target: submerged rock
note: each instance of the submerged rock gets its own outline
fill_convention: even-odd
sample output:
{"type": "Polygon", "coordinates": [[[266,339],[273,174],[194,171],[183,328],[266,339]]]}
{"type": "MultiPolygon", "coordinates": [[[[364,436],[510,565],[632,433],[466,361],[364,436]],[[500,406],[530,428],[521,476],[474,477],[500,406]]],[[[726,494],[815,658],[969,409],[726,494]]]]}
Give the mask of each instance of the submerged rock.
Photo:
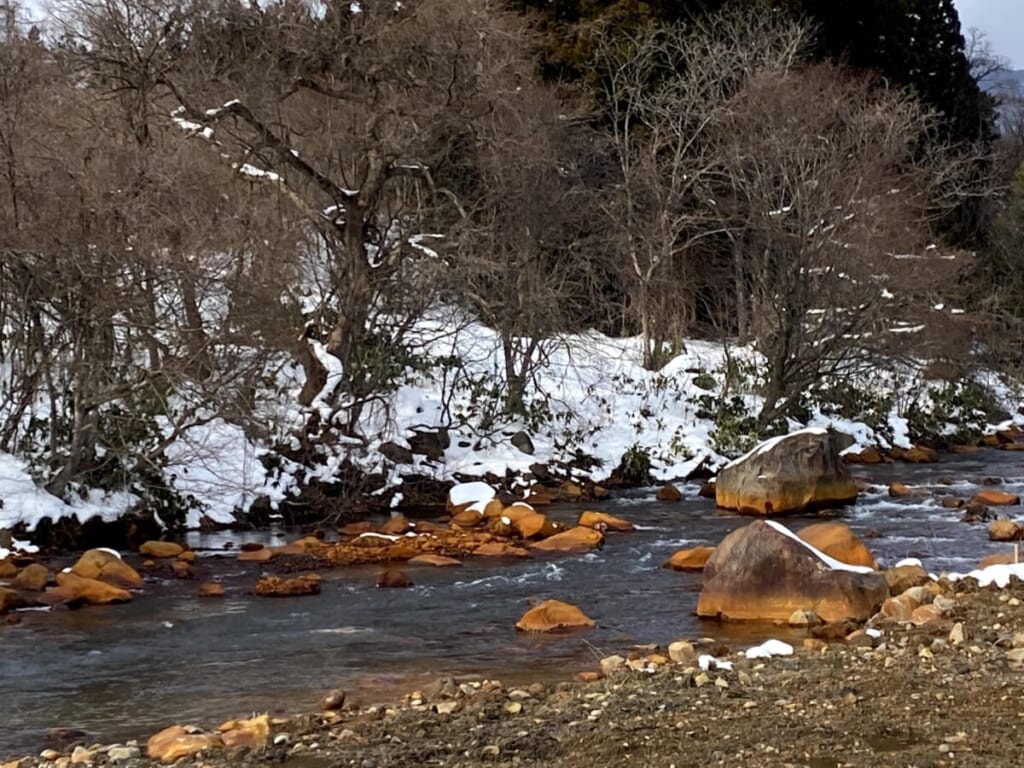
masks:
{"type": "Polygon", "coordinates": [[[835,562],[829,563],[796,537],[772,523],[759,521],[728,534],[704,568],[704,581],[697,605],[697,615],[728,620],[760,620],[786,622],[796,610],[811,611],[828,623],[843,619],[867,620],[889,595],[888,585],[881,574],[835,562]]]}
{"type": "Polygon", "coordinates": [[[593,627],[595,622],[584,614],[580,609],[573,605],[556,600],[547,600],[533,607],[524,614],[516,624],[516,630],[530,632],[552,632],[571,629],[593,627]]]}
{"type": "Polygon", "coordinates": [[[745,514],[772,515],[795,513],[851,503],[857,499],[857,486],[841,459],[829,433],[820,429],[805,429],[761,444],[744,456],[723,468],[716,477],[716,502],[719,507],[735,510],[745,514]]]}

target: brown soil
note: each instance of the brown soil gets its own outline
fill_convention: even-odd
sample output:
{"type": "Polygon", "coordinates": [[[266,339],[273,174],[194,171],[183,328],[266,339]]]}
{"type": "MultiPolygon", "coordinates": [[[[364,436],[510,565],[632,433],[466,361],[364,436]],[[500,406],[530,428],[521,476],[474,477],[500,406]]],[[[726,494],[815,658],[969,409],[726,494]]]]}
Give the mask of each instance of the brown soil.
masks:
{"type": "MultiPolygon", "coordinates": [[[[835,643],[822,652],[799,649],[794,656],[757,661],[732,653],[733,671],[711,670],[704,681],[699,669],[671,663],[652,673],[625,670],[591,683],[536,684],[520,690],[493,683],[441,679],[390,708],[349,708],[332,715],[310,715],[273,722],[271,733],[278,743],[261,752],[221,751],[184,759],[179,765],[211,767],[280,765],[292,768],[419,766],[559,766],[587,768],[610,766],[809,766],[816,768],[847,766],[1016,766],[1024,756],[1017,730],[1024,724],[1024,672],[1009,668],[1007,650],[1024,639],[1024,585],[1017,582],[1006,590],[979,590],[972,581],[946,587],[957,602],[948,619],[922,628],[888,626],[874,648],[835,643]],[[954,621],[962,624],[967,639],[961,644],[950,643],[949,632],[954,621]]],[[[149,764],[143,759],[116,763],[127,768],[149,764]]],[[[34,758],[21,765],[54,765],[34,758]]],[[[96,764],[107,762],[104,754],[95,755],[96,764]]]]}

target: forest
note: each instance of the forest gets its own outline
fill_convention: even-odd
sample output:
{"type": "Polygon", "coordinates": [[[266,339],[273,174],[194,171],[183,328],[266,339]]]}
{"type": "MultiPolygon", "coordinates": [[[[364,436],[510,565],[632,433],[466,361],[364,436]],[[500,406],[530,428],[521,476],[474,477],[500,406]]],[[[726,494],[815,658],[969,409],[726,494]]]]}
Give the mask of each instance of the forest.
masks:
{"type": "MultiPolygon", "coordinates": [[[[684,373],[696,384],[693,421],[717,430],[714,455],[679,448],[694,468],[826,411],[873,427],[880,442],[898,443],[895,415],[916,439],[939,444],[977,439],[964,425],[994,420],[999,408],[979,376],[1011,393],[1020,372],[1024,284],[1024,108],[986,95],[977,80],[998,67],[982,41],[964,37],[952,0],[357,0],[57,0],[45,10],[5,1],[0,43],[0,457],[63,502],[127,493],[126,509],[181,526],[188,510],[208,511],[200,494],[177,481],[196,459],[181,448],[187,436],[219,434],[253,447],[263,490],[229,502],[229,513],[247,513],[255,500],[273,512],[286,497],[310,515],[334,513],[414,475],[446,480],[449,431],[477,450],[514,439],[527,464],[541,442],[581,466],[598,463],[568,394],[544,379],[555,363],[584,355],[576,345],[628,339],[650,386],[684,373]],[[439,391],[437,415],[399,414],[413,385],[439,391]],[[684,370],[680,358],[710,344],[720,363],[684,370]],[[461,332],[490,345],[472,362],[465,346],[438,343],[461,332]],[[915,370],[914,384],[878,372],[915,370]]],[[[653,452],[637,443],[617,446],[598,474],[639,467],[647,479],[653,452]]],[[[9,508],[0,526],[33,523],[9,508]]],[[[683,425],[660,445],[689,438],[683,425]]],[[[663,418],[644,404],[645,425],[663,418]]],[[[630,418],[609,405],[608,421],[630,418]]]]}

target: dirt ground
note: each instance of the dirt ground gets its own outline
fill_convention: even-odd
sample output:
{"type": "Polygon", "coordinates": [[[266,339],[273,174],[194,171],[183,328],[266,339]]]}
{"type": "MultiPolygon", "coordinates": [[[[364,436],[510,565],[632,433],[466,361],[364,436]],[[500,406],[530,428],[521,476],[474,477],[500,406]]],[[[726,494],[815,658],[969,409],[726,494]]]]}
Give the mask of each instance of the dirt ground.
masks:
{"type": "MultiPolygon", "coordinates": [[[[754,661],[720,647],[707,649],[733,662],[733,670],[701,669],[674,662],[645,673],[625,668],[592,683],[568,682],[517,689],[492,682],[441,679],[389,707],[350,707],[332,715],[309,715],[272,722],[270,747],[258,752],[220,750],[182,759],[178,765],[199,768],[278,765],[293,768],[433,766],[564,766],[568,768],[597,768],[607,766],[804,766],[834,768],[841,766],[1016,766],[1024,763],[1024,672],[1014,668],[1012,648],[1024,645],[1024,586],[1017,582],[1003,590],[977,588],[973,581],[947,586],[956,603],[948,616],[925,627],[885,626],[879,639],[860,638],[865,646],[831,641],[825,650],[798,649],[793,656],[754,661]],[[963,629],[964,641],[949,633],[957,622],[963,629]]],[[[127,768],[151,765],[143,758],[116,763],[127,768]]],[[[20,768],[55,763],[35,758],[22,761],[20,768]]],[[[101,749],[91,758],[95,764],[109,763],[101,749]]]]}

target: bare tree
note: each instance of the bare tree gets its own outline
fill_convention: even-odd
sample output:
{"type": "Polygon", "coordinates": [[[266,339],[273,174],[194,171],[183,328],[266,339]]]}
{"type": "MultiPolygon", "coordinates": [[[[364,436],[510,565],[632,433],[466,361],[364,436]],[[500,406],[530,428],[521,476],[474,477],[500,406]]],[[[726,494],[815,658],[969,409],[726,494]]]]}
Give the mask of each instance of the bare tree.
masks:
{"type": "Polygon", "coordinates": [[[718,197],[719,207],[734,220],[734,238],[745,246],[735,260],[749,289],[752,333],[764,361],[764,404],[757,419],[762,429],[790,411],[799,396],[823,377],[843,375],[869,364],[870,354],[884,344],[891,352],[895,340],[911,338],[924,327],[901,322],[901,308],[912,307],[959,270],[958,257],[929,245],[929,222],[940,173],[917,153],[918,142],[929,126],[929,117],[912,98],[826,64],[778,75],[754,77],[728,103],[715,127],[721,153],[728,163],[728,182],[718,197]]]}

